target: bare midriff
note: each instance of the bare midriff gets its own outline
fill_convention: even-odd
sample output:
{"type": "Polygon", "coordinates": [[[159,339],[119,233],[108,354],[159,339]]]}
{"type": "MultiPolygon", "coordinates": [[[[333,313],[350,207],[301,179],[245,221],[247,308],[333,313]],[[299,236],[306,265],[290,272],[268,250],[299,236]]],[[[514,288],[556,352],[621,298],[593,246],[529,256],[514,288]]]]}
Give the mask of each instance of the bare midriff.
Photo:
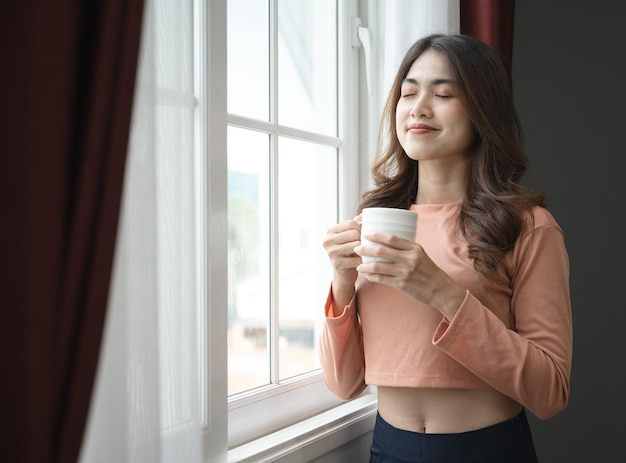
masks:
{"type": "Polygon", "coordinates": [[[518,415],[522,409],[520,404],[508,397],[496,391],[491,391],[460,389],[429,389],[390,387],[378,386],[378,410],[382,418],[396,428],[417,432],[438,434],[447,433],[457,433],[475,430],[506,421],[518,415]]]}

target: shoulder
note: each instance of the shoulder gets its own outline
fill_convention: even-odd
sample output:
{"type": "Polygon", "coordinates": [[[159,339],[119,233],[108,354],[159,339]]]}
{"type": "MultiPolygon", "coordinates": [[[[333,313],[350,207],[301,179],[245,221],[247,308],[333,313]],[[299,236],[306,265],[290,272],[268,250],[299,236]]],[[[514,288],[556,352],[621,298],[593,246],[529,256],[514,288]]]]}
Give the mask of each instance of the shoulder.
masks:
{"type": "Polygon", "coordinates": [[[563,231],[551,212],[549,212],[546,208],[539,206],[534,206],[525,217],[524,224],[520,237],[523,237],[539,229],[546,228],[553,228],[559,231],[560,234],[563,234],[563,231]]]}
{"type": "Polygon", "coordinates": [[[560,248],[564,246],[565,238],[563,231],[553,215],[546,208],[539,206],[534,206],[525,214],[523,226],[515,245],[513,254],[518,257],[522,257],[532,249],[549,254],[551,253],[550,249],[560,248]]]}
{"type": "MultiPolygon", "coordinates": [[[[512,250],[505,261],[511,278],[517,279],[522,275],[527,275],[526,271],[538,271],[538,269],[559,269],[566,272],[569,264],[569,260],[566,249],[564,233],[554,217],[548,210],[542,207],[535,206],[525,215],[523,228],[512,250]]],[[[548,276],[548,271],[545,278],[553,278],[548,276]]]]}

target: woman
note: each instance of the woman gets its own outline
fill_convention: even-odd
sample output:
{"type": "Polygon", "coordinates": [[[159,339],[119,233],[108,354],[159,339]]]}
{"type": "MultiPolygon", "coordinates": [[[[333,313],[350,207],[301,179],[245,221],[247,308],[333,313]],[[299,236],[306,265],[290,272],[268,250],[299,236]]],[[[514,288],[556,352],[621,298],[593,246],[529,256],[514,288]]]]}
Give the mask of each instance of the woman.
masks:
{"type": "Polygon", "coordinates": [[[544,206],[544,195],[524,188],[518,183],[529,162],[521,150],[521,133],[513,101],[510,76],[497,51],[467,36],[433,35],[419,40],[408,50],[394,80],[383,115],[379,146],[386,142],[372,169],[375,187],[363,195],[360,208],[378,206],[410,209],[418,214],[415,242],[382,232],[366,236],[374,244],[360,245],[360,216],[332,227],[323,241],[334,270],[320,346],[323,375],[330,390],[342,399],[354,398],[369,384],[378,386],[378,412],[371,451],[371,462],[533,462],[537,460],[524,409],[545,420],[565,409],[570,391],[572,332],[568,258],[561,229],[544,206]],[[384,257],[393,262],[362,262],[361,256],[384,257]]]}

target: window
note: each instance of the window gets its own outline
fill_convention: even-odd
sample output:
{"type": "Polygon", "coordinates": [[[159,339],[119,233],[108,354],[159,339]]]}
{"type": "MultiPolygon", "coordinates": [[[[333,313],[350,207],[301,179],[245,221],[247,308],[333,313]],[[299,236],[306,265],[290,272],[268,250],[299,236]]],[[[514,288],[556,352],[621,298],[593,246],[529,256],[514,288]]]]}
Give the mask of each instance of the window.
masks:
{"type": "Polygon", "coordinates": [[[325,227],[337,219],[338,153],[341,146],[337,125],[338,100],[337,77],[337,6],[335,0],[312,1],[280,0],[273,2],[254,0],[230,0],[228,4],[228,133],[227,137],[228,185],[228,390],[231,395],[270,385],[275,385],[319,368],[315,351],[316,327],[322,298],[329,281],[328,264],[320,245],[325,227]]]}
{"type": "Polygon", "coordinates": [[[227,5],[227,174],[228,344],[229,447],[235,446],[340,404],[323,385],[318,363],[317,340],[322,321],[322,308],[332,273],[321,243],[327,228],[338,221],[344,211],[354,212],[358,175],[346,175],[342,172],[357,172],[357,85],[347,85],[357,81],[358,49],[351,46],[351,29],[356,3],[333,0],[228,0],[227,5]]]}
{"type": "MultiPolygon", "coordinates": [[[[322,309],[332,270],[321,244],[327,227],[354,214],[359,194],[359,127],[364,118],[358,108],[359,97],[367,92],[359,83],[359,48],[354,45],[352,32],[357,16],[357,0],[197,0],[195,37],[198,155],[207,165],[197,173],[207,178],[204,182],[206,205],[198,226],[206,226],[206,260],[203,272],[206,276],[206,323],[201,325],[202,352],[204,404],[205,448],[212,450],[208,461],[221,461],[227,440],[232,461],[258,461],[258,454],[248,450],[279,435],[291,434],[300,444],[304,426],[331,432],[328,423],[333,421],[333,446],[340,434],[349,440],[352,427],[365,425],[375,411],[369,398],[343,405],[324,386],[317,359],[317,339],[322,322],[322,309]]],[[[314,440],[322,431],[305,431],[314,440]]]]}

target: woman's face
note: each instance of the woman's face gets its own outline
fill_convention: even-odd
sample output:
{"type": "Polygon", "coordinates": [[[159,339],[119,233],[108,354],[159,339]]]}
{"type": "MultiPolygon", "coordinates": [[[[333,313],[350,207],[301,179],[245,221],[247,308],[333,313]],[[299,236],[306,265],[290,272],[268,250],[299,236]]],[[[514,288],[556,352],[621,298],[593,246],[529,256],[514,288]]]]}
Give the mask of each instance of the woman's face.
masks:
{"type": "Polygon", "coordinates": [[[419,161],[434,160],[464,162],[474,141],[475,133],[468,109],[460,97],[458,85],[448,63],[441,54],[433,50],[427,50],[414,62],[401,86],[401,95],[396,107],[396,129],[399,142],[411,159],[419,161]]]}

